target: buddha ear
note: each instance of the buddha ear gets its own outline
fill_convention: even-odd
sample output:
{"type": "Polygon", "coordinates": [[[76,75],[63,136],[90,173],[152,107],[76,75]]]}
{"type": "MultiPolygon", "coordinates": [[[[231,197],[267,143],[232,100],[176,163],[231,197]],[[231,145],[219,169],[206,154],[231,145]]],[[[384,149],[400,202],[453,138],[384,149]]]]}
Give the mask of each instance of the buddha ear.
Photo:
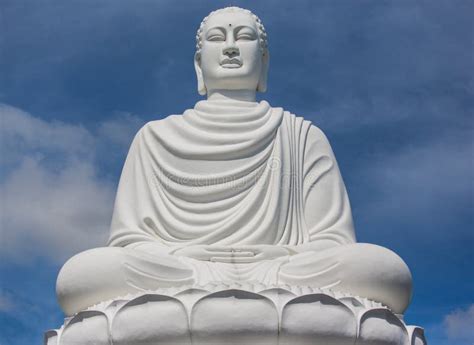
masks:
{"type": "Polygon", "coordinates": [[[269,65],[269,58],[270,58],[268,49],[263,50],[262,59],[262,67],[259,81],[257,87],[257,91],[260,92],[266,92],[267,88],[267,80],[269,65]]]}
{"type": "Polygon", "coordinates": [[[207,91],[206,87],[204,83],[202,71],[200,64],[200,57],[201,59],[200,53],[196,52],[194,58],[194,65],[197,78],[197,83],[198,93],[201,95],[206,95],[207,91]]]}

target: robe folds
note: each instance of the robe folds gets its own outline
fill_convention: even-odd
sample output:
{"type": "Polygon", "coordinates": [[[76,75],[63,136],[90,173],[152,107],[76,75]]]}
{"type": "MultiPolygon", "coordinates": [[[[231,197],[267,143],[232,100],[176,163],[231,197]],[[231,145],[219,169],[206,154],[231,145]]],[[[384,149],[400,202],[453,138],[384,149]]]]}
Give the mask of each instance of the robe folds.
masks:
{"type": "Polygon", "coordinates": [[[411,294],[411,277],[408,267],[395,253],[378,246],[356,243],[348,197],[334,156],[325,135],[309,122],[280,108],[273,108],[266,102],[218,101],[201,101],[181,115],[173,115],[161,120],[148,123],[139,131],[133,141],[124,166],[117,193],[108,247],[92,249],[74,256],[62,267],[57,284],[58,298],[64,311],[71,315],[97,303],[133,293],[151,291],[161,288],[226,283],[255,283],[271,286],[284,284],[328,288],[381,302],[401,314],[408,305],[411,294]],[[234,259],[235,252],[245,246],[282,254],[258,259],[258,254],[245,264],[234,259]],[[207,249],[224,248],[231,253],[231,262],[213,257],[201,259],[185,251],[203,247],[207,249]]]}
{"type": "Polygon", "coordinates": [[[303,244],[323,240],[343,245],[355,242],[351,211],[346,190],[331,148],[324,134],[309,122],[280,108],[272,108],[267,102],[221,101],[201,101],[181,115],[172,115],[164,119],[147,123],[135,136],[127,157],[119,184],[112,221],[109,245],[123,247],[137,242],[156,241],[171,247],[203,244],[230,245],[248,245],[261,244],[297,246],[303,244]]]}

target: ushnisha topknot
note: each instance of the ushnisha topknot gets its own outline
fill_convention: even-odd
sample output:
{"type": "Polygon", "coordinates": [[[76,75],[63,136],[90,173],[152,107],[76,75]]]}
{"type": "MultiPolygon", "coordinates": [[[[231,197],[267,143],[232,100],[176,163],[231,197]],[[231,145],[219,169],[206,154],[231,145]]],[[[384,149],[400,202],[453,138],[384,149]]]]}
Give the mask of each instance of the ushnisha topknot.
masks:
{"type": "Polygon", "coordinates": [[[249,10],[238,7],[233,6],[231,7],[227,7],[213,11],[203,19],[196,34],[196,53],[200,54],[202,46],[202,34],[204,26],[209,17],[213,16],[212,15],[224,12],[240,11],[250,15],[255,20],[258,30],[258,37],[261,49],[264,51],[268,48],[268,43],[266,31],[259,17],[253,13],[249,10]]]}

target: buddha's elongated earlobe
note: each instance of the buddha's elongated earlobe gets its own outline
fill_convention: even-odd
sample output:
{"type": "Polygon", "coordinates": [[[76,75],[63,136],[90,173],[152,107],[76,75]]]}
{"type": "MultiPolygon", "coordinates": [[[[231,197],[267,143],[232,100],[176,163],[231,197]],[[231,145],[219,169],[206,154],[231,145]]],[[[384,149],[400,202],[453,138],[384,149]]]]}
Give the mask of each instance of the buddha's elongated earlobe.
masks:
{"type": "Polygon", "coordinates": [[[198,93],[201,95],[206,95],[207,91],[203,78],[202,70],[200,66],[200,53],[196,53],[194,57],[194,65],[197,79],[197,83],[198,93]]]}
{"type": "Polygon", "coordinates": [[[260,92],[266,92],[267,88],[267,80],[269,65],[269,58],[270,58],[268,49],[265,49],[262,55],[262,67],[259,81],[257,87],[257,91],[260,92]]]}

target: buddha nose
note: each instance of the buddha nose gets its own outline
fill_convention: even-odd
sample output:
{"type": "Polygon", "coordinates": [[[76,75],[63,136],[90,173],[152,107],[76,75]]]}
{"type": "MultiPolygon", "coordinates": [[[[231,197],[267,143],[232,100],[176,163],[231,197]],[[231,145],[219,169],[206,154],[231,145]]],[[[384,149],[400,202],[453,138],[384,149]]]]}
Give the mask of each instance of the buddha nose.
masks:
{"type": "Polygon", "coordinates": [[[235,44],[235,40],[231,38],[226,41],[226,45],[224,49],[223,50],[223,54],[229,57],[230,58],[232,58],[239,55],[240,53],[239,49],[235,44]]]}

